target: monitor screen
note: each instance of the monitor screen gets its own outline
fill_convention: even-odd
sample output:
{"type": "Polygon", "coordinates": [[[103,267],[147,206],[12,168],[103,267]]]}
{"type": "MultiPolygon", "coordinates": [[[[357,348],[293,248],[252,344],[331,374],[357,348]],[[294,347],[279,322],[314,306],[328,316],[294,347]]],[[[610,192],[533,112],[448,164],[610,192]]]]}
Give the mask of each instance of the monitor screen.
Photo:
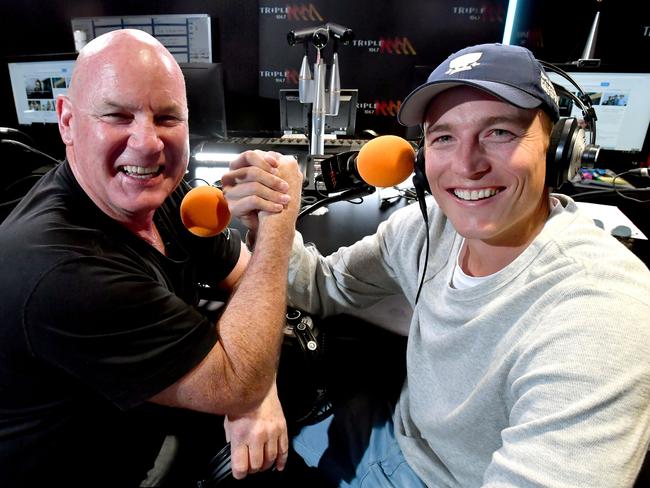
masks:
{"type": "Polygon", "coordinates": [[[15,57],[8,60],[8,66],[18,124],[23,125],[29,125],[36,123],[57,124],[55,101],[58,95],[67,93],[76,53],[15,57]]]}
{"type": "Polygon", "coordinates": [[[296,89],[279,89],[279,95],[280,117],[280,127],[284,135],[293,134],[305,134],[309,132],[309,114],[311,105],[301,103],[299,99],[299,91],[296,89]]]}
{"type": "Polygon", "coordinates": [[[227,138],[223,76],[222,65],[218,63],[179,63],[185,79],[189,114],[189,125],[190,135],[194,137],[217,138],[227,138]]]}
{"type": "MultiPolygon", "coordinates": [[[[305,134],[309,132],[309,124],[311,108],[311,103],[304,104],[300,102],[298,89],[281,89],[279,92],[280,114],[280,123],[281,129],[284,134],[293,133],[300,133],[305,134]]],[[[346,135],[353,136],[355,133],[358,90],[354,89],[341,89],[339,109],[337,115],[326,115],[325,120],[325,134],[346,135]]]]}
{"type": "MultiPolygon", "coordinates": [[[[585,93],[590,97],[597,116],[596,127],[596,144],[606,149],[611,149],[623,151],[642,151],[647,138],[650,122],[650,73],[624,73],[568,72],[569,76],[574,79],[585,93]]],[[[550,80],[561,85],[574,94],[577,90],[565,79],[555,73],[549,73],[550,80]]],[[[582,119],[582,111],[573,103],[570,115],[582,119]]]]}
{"type": "Polygon", "coordinates": [[[325,133],[329,134],[346,135],[351,136],[355,135],[356,115],[358,95],[358,90],[354,89],[341,89],[339,109],[337,115],[329,115],[325,117],[325,133]]]}

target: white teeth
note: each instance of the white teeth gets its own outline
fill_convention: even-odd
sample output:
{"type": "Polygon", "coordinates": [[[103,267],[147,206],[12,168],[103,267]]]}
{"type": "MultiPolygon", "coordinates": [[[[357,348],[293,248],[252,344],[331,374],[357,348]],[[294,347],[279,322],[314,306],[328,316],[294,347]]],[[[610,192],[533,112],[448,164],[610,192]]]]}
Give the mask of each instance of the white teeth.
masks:
{"type": "Polygon", "coordinates": [[[158,173],[160,169],[160,166],[150,167],[146,167],[131,165],[126,165],[121,168],[123,172],[124,172],[130,176],[145,178],[158,173]]]}
{"type": "Polygon", "coordinates": [[[463,200],[472,201],[478,200],[494,196],[500,191],[495,188],[484,188],[486,189],[474,190],[454,189],[453,191],[454,195],[463,200]]]}

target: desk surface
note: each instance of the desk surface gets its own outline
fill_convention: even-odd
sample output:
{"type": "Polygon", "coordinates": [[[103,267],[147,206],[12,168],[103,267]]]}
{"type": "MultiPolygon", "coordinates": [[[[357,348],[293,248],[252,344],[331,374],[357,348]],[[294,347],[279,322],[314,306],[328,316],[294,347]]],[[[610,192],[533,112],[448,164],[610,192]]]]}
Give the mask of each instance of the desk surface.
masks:
{"type": "MultiPolygon", "coordinates": [[[[405,199],[398,200],[396,204],[386,208],[381,205],[381,190],[364,198],[359,205],[344,201],[328,205],[324,214],[318,213],[306,216],[298,222],[297,226],[307,242],[317,243],[320,251],[326,255],[345,245],[350,245],[365,236],[374,233],[379,223],[387,218],[391,213],[407,204],[405,199]]],[[[566,184],[558,191],[571,196],[577,201],[617,206],[646,236],[650,237],[650,202],[641,203],[631,201],[613,192],[588,193],[590,189],[578,188],[570,184],[566,184]]],[[[227,152],[240,152],[247,149],[271,150],[296,155],[302,166],[308,165],[308,142],[285,140],[279,138],[249,138],[234,138],[224,141],[205,141],[201,142],[204,152],[216,149],[227,152]]],[[[331,154],[360,149],[366,141],[358,139],[340,139],[333,141],[326,141],[325,152],[331,154]]],[[[625,244],[650,267],[650,241],[638,239],[619,239],[625,244]]],[[[650,192],[632,195],[641,200],[650,200],[650,192]]],[[[197,163],[191,160],[188,177],[191,177],[197,163]]],[[[303,168],[307,183],[311,182],[312,174],[303,168]]],[[[640,181],[638,186],[647,185],[647,181],[640,181]]],[[[233,227],[238,228],[238,224],[233,221],[233,227]]]]}
{"type": "MultiPolygon", "coordinates": [[[[650,207],[650,202],[637,202],[627,199],[613,191],[609,192],[595,193],[591,193],[590,189],[572,187],[572,185],[564,185],[561,189],[560,193],[564,193],[570,196],[579,202],[586,202],[599,204],[616,206],[650,239],[650,207]]],[[[633,252],[650,268],[650,241],[641,239],[632,239],[618,238],[633,252]]],[[[650,199],[650,192],[643,194],[629,194],[640,200],[646,200],[650,199]]]]}
{"type": "MultiPolygon", "coordinates": [[[[350,245],[367,235],[374,233],[378,225],[396,210],[409,204],[406,199],[401,198],[388,208],[383,208],[381,204],[381,192],[377,192],[371,195],[364,197],[362,202],[356,205],[349,202],[339,202],[329,205],[326,213],[306,216],[298,222],[297,228],[303,235],[305,242],[311,242],[316,243],[319,250],[326,255],[336,251],[339,247],[350,245]]],[[[576,195],[576,201],[604,204],[616,206],[650,239],[650,203],[640,203],[627,200],[615,194],[597,194],[595,195],[576,195]]],[[[650,268],[650,240],[623,238],[617,238],[644,262],[650,268]]]]}
{"type": "Polygon", "coordinates": [[[305,242],[311,242],[315,244],[321,253],[325,255],[330,254],[342,246],[348,246],[368,235],[375,233],[378,225],[396,210],[409,204],[406,199],[401,198],[389,206],[382,205],[383,194],[380,190],[361,199],[352,200],[357,203],[345,201],[338,202],[328,205],[322,214],[322,209],[312,214],[306,215],[298,221],[297,228],[303,236],[305,242]]]}
{"type": "MultiPolygon", "coordinates": [[[[396,210],[410,204],[406,199],[401,198],[388,208],[382,207],[382,192],[376,192],[356,200],[357,204],[344,201],[333,203],[325,207],[324,214],[320,210],[312,214],[306,215],[298,221],[297,228],[301,233],[305,241],[315,243],[320,252],[324,255],[330,254],[342,246],[348,246],[366,236],[374,233],[378,225],[396,210]]],[[[644,234],[650,238],[650,204],[633,202],[624,199],[614,194],[602,196],[604,195],[578,195],[575,200],[586,202],[617,206],[644,234]]],[[[618,238],[622,242],[650,268],[650,240],[618,238]]],[[[236,221],[232,225],[241,232],[245,232],[236,221]]]]}
{"type": "MultiPolygon", "coordinates": [[[[302,235],[305,243],[314,243],[323,255],[331,254],[341,247],[350,245],[366,236],[374,233],[380,223],[396,210],[407,205],[407,199],[401,198],[388,207],[382,207],[381,192],[376,192],[361,199],[355,199],[355,203],[344,201],[333,203],[311,214],[306,215],[298,220],[296,227],[302,235]]],[[[238,229],[243,236],[247,230],[236,220],[231,221],[231,227],[238,229]]]]}

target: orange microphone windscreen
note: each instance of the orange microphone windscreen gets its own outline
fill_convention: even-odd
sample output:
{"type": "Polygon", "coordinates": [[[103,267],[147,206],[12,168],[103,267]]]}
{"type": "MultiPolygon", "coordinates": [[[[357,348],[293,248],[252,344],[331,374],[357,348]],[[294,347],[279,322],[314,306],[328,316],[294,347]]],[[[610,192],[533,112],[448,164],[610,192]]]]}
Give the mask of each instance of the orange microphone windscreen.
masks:
{"type": "Polygon", "coordinates": [[[406,140],[400,137],[392,135],[384,135],[371,140],[364,145],[359,152],[356,161],[358,173],[365,182],[375,187],[390,187],[401,183],[414,171],[415,151],[411,144],[406,140]]]}
{"type": "Polygon", "coordinates": [[[183,223],[188,230],[194,234],[201,237],[208,237],[216,235],[224,230],[230,222],[230,212],[226,201],[222,191],[216,187],[210,186],[200,186],[192,189],[185,195],[181,203],[180,210],[181,218],[183,223]]]}

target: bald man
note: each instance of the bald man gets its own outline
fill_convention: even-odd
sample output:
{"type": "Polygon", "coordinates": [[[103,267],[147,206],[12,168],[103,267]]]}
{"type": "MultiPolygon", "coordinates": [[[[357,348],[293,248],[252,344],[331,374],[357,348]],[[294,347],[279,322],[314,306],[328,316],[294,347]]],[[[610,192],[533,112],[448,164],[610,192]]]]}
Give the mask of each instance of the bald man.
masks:
{"type": "Polygon", "coordinates": [[[0,486],[139,486],[157,453],[166,425],[151,413],[175,407],[225,416],[226,437],[232,442],[233,473],[238,478],[273,465],[283,469],[288,451],[287,430],[274,383],[284,322],[287,265],[298,207],[302,177],[295,160],[274,153],[248,152],[241,156],[242,164],[254,164],[264,170],[264,181],[284,194],[260,214],[255,253],[249,253],[234,230],[209,238],[194,237],[182,226],[178,207],[189,186],[182,182],[189,160],[188,115],[183,75],[172,55],[150,35],[136,30],[119,30],[94,39],[79,54],[68,95],[59,97],[56,106],[61,137],[66,147],[66,161],[44,176],[0,227],[0,449],[0,486]],[[201,290],[207,287],[229,294],[227,305],[215,325],[197,310],[201,290]]]}

